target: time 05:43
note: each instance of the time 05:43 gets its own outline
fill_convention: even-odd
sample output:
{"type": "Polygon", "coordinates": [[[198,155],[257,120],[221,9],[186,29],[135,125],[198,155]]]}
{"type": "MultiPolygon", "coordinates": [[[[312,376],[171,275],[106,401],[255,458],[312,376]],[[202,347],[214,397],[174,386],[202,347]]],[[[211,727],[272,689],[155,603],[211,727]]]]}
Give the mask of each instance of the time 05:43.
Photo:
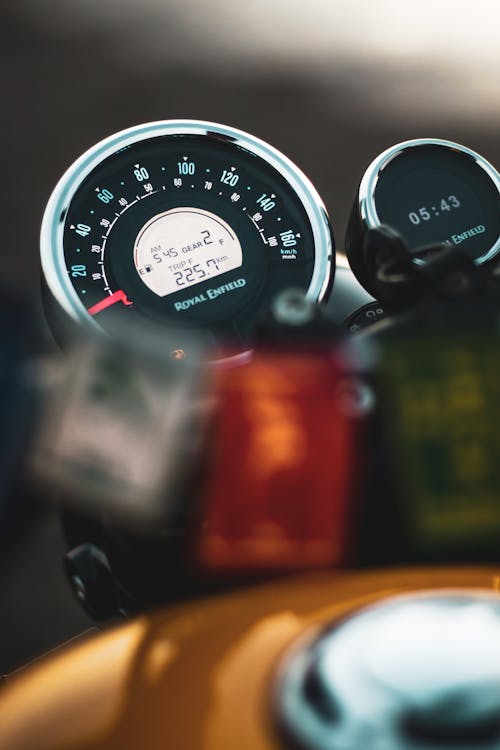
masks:
{"type": "Polygon", "coordinates": [[[436,201],[436,205],[433,205],[429,211],[427,207],[420,207],[418,210],[409,212],[408,216],[410,220],[414,225],[418,225],[423,221],[427,221],[431,219],[433,215],[438,217],[440,213],[452,210],[453,208],[457,208],[461,205],[459,199],[454,195],[450,195],[446,198],[444,197],[436,201]]]}

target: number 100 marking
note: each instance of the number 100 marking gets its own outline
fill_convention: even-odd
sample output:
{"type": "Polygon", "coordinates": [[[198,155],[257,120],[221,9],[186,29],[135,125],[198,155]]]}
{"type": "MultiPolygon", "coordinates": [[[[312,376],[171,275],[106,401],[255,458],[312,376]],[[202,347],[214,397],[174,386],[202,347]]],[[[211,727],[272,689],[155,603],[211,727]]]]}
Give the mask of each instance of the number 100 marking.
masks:
{"type": "Polygon", "coordinates": [[[183,161],[185,162],[177,162],[178,170],[179,175],[194,175],[195,171],[195,166],[194,162],[183,161]]]}

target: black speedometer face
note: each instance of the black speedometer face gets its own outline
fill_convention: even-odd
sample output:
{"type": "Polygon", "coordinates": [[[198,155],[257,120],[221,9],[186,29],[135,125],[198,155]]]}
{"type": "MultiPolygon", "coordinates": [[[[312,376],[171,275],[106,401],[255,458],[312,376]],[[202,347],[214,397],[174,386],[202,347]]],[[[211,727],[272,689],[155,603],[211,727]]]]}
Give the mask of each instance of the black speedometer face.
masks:
{"type": "Polygon", "coordinates": [[[86,153],[62,178],[48,205],[42,229],[42,262],[48,285],[61,306],[76,320],[105,329],[110,316],[122,315],[124,323],[135,315],[161,323],[204,327],[217,337],[248,347],[259,310],[285,287],[299,287],[315,299],[323,299],[331,283],[333,244],[325,209],[311,184],[295,166],[270,146],[241,132],[208,123],[170,121],[141,126],[111,137],[86,153]]]}

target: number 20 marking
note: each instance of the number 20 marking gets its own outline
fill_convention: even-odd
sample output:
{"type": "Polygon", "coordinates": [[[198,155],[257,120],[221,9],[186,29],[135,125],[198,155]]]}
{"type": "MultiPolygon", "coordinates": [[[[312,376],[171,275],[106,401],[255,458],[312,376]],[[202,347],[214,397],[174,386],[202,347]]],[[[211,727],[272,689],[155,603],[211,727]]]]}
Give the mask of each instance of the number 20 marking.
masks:
{"type": "Polygon", "coordinates": [[[71,268],[71,273],[72,277],[83,277],[87,275],[86,266],[84,265],[73,265],[71,268]]]}

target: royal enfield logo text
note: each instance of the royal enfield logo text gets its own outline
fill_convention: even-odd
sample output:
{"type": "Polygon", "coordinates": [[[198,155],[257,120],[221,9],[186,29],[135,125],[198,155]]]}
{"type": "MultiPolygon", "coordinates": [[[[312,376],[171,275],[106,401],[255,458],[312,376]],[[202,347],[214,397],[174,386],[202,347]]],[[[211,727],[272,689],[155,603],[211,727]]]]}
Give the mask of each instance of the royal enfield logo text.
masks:
{"type": "Polygon", "coordinates": [[[486,229],[484,225],[481,224],[466,230],[459,234],[454,234],[450,237],[456,246],[465,240],[479,234],[485,233],[486,229]]]}
{"type": "Polygon", "coordinates": [[[177,302],[173,305],[177,311],[189,309],[189,308],[204,302],[215,299],[221,295],[242,287],[246,286],[246,280],[242,278],[215,288],[207,289],[205,293],[200,294],[182,301],[177,302]]]}

